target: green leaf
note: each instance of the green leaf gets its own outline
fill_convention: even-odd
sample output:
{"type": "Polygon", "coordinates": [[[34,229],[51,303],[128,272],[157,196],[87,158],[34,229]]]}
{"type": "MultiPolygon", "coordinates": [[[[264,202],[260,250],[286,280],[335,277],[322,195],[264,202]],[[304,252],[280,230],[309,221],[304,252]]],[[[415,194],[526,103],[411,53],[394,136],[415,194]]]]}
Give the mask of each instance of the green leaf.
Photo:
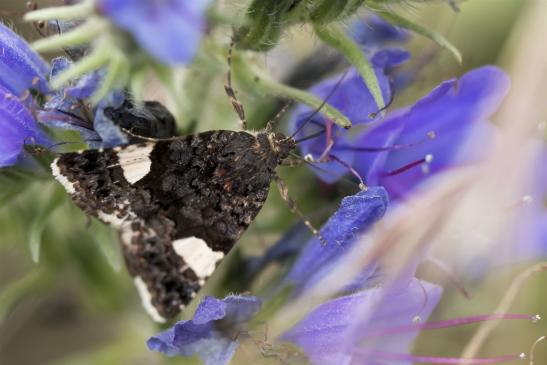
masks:
{"type": "Polygon", "coordinates": [[[391,12],[381,11],[377,11],[377,14],[383,18],[387,21],[395,25],[405,28],[421,35],[430,39],[435,42],[440,46],[444,48],[450,52],[461,65],[462,62],[462,56],[458,49],[453,45],[445,38],[440,34],[436,32],[426,28],[407,19],[402,17],[397,14],[391,12]]]}
{"type": "Polygon", "coordinates": [[[341,52],[356,69],[360,74],[372,95],[379,109],[383,109],[385,106],[385,102],[376,75],[372,66],[361,49],[346,33],[340,26],[332,24],[331,25],[325,26],[315,25],[314,29],[316,33],[322,41],[341,52]]]}
{"type": "Polygon", "coordinates": [[[47,200],[31,224],[29,230],[29,236],[28,241],[32,259],[36,263],[38,263],[40,254],[40,249],[42,241],[42,233],[50,219],[52,214],[60,205],[63,202],[66,195],[61,189],[54,186],[45,192],[48,196],[47,200]]]}
{"type": "Polygon", "coordinates": [[[341,112],[324,101],[307,92],[285,85],[275,80],[266,72],[255,65],[248,62],[238,55],[234,55],[232,62],[232,72],[239,85],[249,93],[267,95],[293,100],[309,106],[313,109],[317,109],[334,123],[342,127],[347,129],[351,127],[351,121],[341,112]]]}

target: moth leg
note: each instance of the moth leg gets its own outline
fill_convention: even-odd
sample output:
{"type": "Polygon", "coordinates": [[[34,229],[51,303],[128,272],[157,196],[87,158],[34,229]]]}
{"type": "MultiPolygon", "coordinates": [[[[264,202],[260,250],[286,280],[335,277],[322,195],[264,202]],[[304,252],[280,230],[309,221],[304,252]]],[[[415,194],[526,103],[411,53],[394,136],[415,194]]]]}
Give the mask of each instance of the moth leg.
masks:
{"type": "Polygon", "coordinates": [[[290,167],[295,167],[307,162],[301,159],[286,159],[281,162],[282,167],[283,166],[290,167]]]}
{"type": "Polygon", "coordinates": [[[226,93],[230,99],[232,105],[239,118],[240,127],[243,131],[247,129],[247,123],[244,108],[242,104],[237,97],[234,89],[232,85],[232,60],[234,44],[233,40],[229,47],[228,52],[227,60],[228,66],[225,89],[226,93]]]}
{"type": "Polygon", "coordinates": [[[326,245],[327,241],[322,237],[317,229],[312,225],[310,221],[306,219],[302,213],[298,208],[294,200],[289,196],[287,187],[282,179],[276,175],[274,178],[275,181],[281,196],[293,214],[296,214],[303,221],[306,226],[312,233],[315,236],[324,244],[326,245]]]}

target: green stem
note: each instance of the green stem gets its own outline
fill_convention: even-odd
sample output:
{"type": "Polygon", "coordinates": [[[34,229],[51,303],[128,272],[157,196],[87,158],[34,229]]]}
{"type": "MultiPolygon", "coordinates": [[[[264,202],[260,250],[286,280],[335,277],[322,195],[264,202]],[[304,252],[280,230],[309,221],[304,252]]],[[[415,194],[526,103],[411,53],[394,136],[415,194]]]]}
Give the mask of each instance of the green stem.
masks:
{"type": "Polygon", "coordinates": [[[98,69],[108,63],[110,55],[104,48],[107,47],[97,47],[90,54],[74,64],[65,71],[64,71],[57,76],[50,82],[53,89],[59,89],[73,79],[81,76],[87,73],[98,69]]]}
{"type": "Polygon", "coordinates": [[[340,26],[332,24],[331,25],[323,26],[317,25],[313,28],[322,41],[341,52],[357,70],[360,74],[374,99],[379,109],[383,109],[385,106],[385,102],[376,75],[372,66],[358,45],[349,37],[347,35],[340,26]]]}
{"type": "Polygon", "coordinates": [[[66,47],[87,43],[92,41],[105,30],[107,26],[106,22],[96,18],[87,21],[73,30],[68,32],[40,39],[32,43],[31,46],[35,51],[40,52],[55,50],[66,47]]]}
{"type": "Polygon", "coordinates": [[[325,115],[328,119],[346,129],[351,127],[351,121],[342,113],[337,109],[320,99],[309,93],[283,84],[275,80],[263,70],[252,64],[244,60],[239,56],[235,56],[232,63],[232,70],[234,77],[238,83],[242,87],[249,93],[256,93],[294,100],[301,103],[309,106],[314,109],[319,109],[321,106],[321,113],[325,115]]]}
{"type": "Polygon", "coordinates": [[[33,11],[26,14],[23,19],[28,22],[44,20],[66,20],[81,19],[85,18],[90,14],[94,12],[94,0],[84,0],[86,1],[69,6],[49,7],[33,11]]]}
{"type": "Polygon", "coordinates": [[[109,63],[107,73],[98,90],[93,95],[91,99],[92,104],[97,104],[101,99],[107,95],[109,91],[117,86],[125,86],[129,78],[129,70],[130,66],[127,60],[122,53],[116,50],[113,50],[112,58],[109,63]]]}

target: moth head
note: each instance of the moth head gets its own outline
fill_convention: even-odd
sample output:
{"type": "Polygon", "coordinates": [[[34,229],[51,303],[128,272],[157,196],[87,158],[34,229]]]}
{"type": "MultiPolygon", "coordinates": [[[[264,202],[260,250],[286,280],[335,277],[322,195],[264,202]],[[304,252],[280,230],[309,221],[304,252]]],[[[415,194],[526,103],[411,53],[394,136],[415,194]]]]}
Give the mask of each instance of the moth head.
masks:
{"type": "Polygon", "coordinates": [[[268,140],[273,153],[276,157],[278,164],[287,157],[292,150],[296,147],[296,143],[294,139],[290,137],[288,137],[281,133],[277,132],[268,132],[268,140]]]}

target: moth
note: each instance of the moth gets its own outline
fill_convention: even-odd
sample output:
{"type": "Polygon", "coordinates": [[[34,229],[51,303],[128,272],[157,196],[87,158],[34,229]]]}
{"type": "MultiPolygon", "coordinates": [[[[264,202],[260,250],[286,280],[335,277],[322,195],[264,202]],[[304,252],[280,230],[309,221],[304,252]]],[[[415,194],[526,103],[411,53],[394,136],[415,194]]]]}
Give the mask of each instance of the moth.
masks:
{"type": "Polygon", "coordinates": [[[161,322],[174,317],[188,304],[259,212],[267,198],[270,186],[276,177],[276,169],[295,147],[295,140],[280,133],[267,130],[261,132],[216,130],[166,140],[127,145],[110,149],[101,149],[62,154],[51,165],[53,175],[64,187],[78,207],[87,213],[119,230],[126,265],[138,288],[145,308],[155,321],[161,322]]]}
{"type": "MultiPolygon", "coordinates": [[[[296,146],[295,133],[290,136],[274,131],[270,121],[262,132],[247,131],[244,109],[231,85],[231,73],[229,68],[225,90],[239,118],[241,131],[217,130],[159,140],[140,138],[141,142],[108,149],[99,149],[63,154],[51,163],[52,175],[61,183],[77,206],[90,215],[119,230],[125,262],[139,292],[144,307],[155,321],[162,322],[175,317],[194,297],[251,223],[264,205],[272,182],[276,182],[282,197],[292,212],[303,218],[283,182],[276,174],[276,167],[287,162],[287,158],[296,146]]],[[[111,112],[114,122],[123,127],[132,127],[149,119],[162,127],[152,132],[156,135],[167,126],[174,124],[166,114],[166,109],[153,105],[147,105],[151,119],[136,110],[111,112]],[[129,117],[133,123],[125,123],[129,117]]],[[[303,219],[304,224],[321,240],[320,235],[310,222],[303,219]]],[[[327,100],[310,115],[306,122],[311,120],[327,100]]],[[[232,44],[229,50],[227,65],[231,65],[232,44]]],[[[274,121],[285,111],[284,107],[274,121]]]]}

